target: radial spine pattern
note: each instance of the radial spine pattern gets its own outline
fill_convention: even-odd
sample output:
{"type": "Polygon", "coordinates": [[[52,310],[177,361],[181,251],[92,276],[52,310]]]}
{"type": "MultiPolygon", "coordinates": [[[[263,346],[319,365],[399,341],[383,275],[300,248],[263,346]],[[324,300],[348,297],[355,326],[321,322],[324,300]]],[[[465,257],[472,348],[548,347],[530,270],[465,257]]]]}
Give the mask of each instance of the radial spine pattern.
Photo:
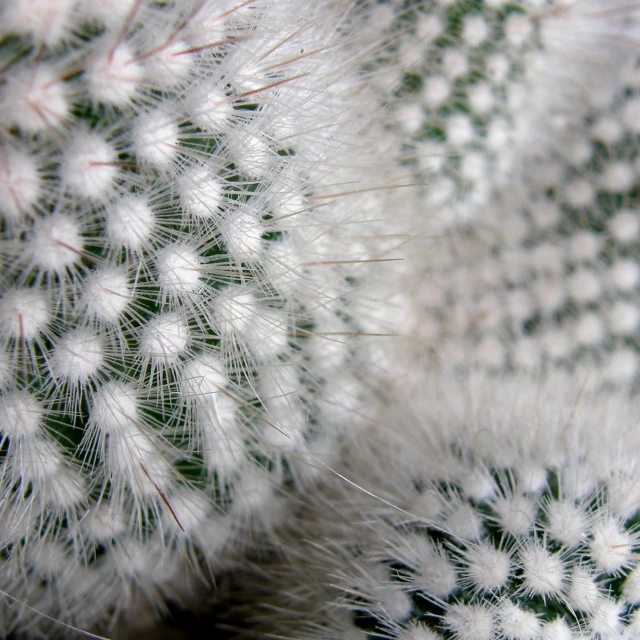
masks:
{"type": "Polygon", "coordinates": [[[320,437],[330,439],[348,403],[359,403],[364,395],[349,340],[360,331],[348,307],[356,293],[360,266],[381,257],[361,223],[380,219],[380,211],[358,207],[348,193],[386,185],[363,151],[375,120],[356,111],[367,92],[366,77],[357,74],[370,45],[356,51],[349,24],[355,15],[351,3],[234,1],[165,2],[126,0],[116,2],[20,0],[1,4],[0,21],[0,501],[0,588],[3,594],[0,632],[65,633],[65,624],[92,630],[106,620],[113,626],[131,610],[161,610],[166,600],[186,601],[231,551],[250,544],[251,531],[272,527],[280,517],[276,487],[304,476],[295,472],[301,454],[320,437]]]}

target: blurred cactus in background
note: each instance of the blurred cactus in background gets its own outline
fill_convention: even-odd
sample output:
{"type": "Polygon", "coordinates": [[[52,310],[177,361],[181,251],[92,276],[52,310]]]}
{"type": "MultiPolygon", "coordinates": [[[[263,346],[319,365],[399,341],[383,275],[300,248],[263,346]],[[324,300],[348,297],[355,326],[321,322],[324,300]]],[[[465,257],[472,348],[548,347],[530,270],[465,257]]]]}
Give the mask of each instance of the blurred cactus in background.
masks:
{"type": "Polygon", "coordinates": [[[402,305],[406,311],[400,333],[408,336],[409,361],[421,367],[481,367],[494,374],[523,369],[553,371],[560,368],[577,372],[593,387],[636,384],[639,368],[637,331],[640,312],[638,293],[640,282],[638,214],[640,174],[638,112],[640,81],[639,66],[640,6],[637,2],[588,0],[508,2],[488,0],[484,2],[421,2],[405,4],[410,46],[400,46],[394,83],[401,98],[394,112],[398,154],[425,185],[419,212],[444,226],[443,235],[426,245],[406,268],[402,305]]]}

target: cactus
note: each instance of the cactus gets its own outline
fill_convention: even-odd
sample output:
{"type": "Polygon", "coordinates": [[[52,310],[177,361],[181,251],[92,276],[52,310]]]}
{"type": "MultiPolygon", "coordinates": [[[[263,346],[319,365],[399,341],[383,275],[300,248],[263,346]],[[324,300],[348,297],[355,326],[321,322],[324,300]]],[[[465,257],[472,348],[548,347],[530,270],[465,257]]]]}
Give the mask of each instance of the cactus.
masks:
{"type": "Polygon", "coordinates": [[[166,610],[167,601],[189,606],[223,563],[284,516],[276,487],[306,478],[305,452],[334,435],[344,415],[366,397],[351,343],[362,332],[349,306],[358,296],[358,278],[386,251],[376,247],[375,221],[386,217],[384,196],[371,195],[366,209],[351,194],[396,184],[366,145],[375,137],[376,115],[361,113],[370,88],[362,63],[373,54],[375,42],[354,38],[351,23],[358,19],[353,3],[237,1],[162,2],[131,0],[119,2],[21,0],[3,3],[0,18],[0,203],[2,239],[0,297],[0,634],[65,635],[73,628],[122,634],[132,611],[138,624],[166,610]]]}
{"type": "Polygon", "coordinates": [[[560,368],[586,376],[589,385],[609,387],[636,384],[640,370],[637,338],[640,271],[638,264],[638,69],[637,40],[640,9],[637,2],[587,0],[509,3],[498,1],[468,2],[430,1],[402,4],[389,19],[388,33],[401,32],[394,61],[387,70],[399,98],[387,124],[397,142],[398,157],[424,187],[413,225],[421,243],[406,253],[393,302],[405,312],[383,318],[388,330],[406,336],[399,363],[386,365],[392,372],[384,381],[386,388],[415,367],[466,367],[479,365],[495,375],[522,369],[552,372],[560,368]]]}
{"type": "Polygon", "coordinates": [[[494,373],[517,369],[573,370],[588,378],[592,386],[622,386],[636,383],[639,370],[637,334],[640,273],[638,262],[638,134],[628,117],[638,97],[629,65],[606,107],[590,104],[587,113],[566,137],[566,147],[529,161],[517,183],[492,198],[493,219],[481,221],[470,230],[461,231],[454,240],[437,245],[421,265],[425,275],[414,289],[412,307],[415,318],[412,336],[427,346],[433,342],[446,345],[435,356],[445,362],[466,367],[470,359],[494,373]]]}
{"type": "Polygon", "coordinates": [[[239,610],[270,637],[315,639],[378,638],[410,640],[521,640],[571,638],[636,638],[640,621],[639,563],[638,413],[625,394],[591,395],[568,377],[492,379],[475,374],[466,380],[432,378],[428,384],[411,386],[412,396],[399,405],[389,405],[366,435],[344,446],[337,475],[328,475],[312,496],[294,498],[297,510],[288,534],[279,544],[271,563],[249,574],[253,604],[239,610]]]}
{"type": "Polygon", "coordinates": [[[611,107],[616,90],[635,88],[620,86],[621,76],[633,84],[634,65],[619,69],[636,58],[633,43],[639,28],[638,7],[620,0],[604,3],[599,0],[527,0],[517,3],[501,0],[424,0],[399,4],[387,19],[386,31],[394,43],[394,63],[380,71],[395,83],[396,93],[402,97],[388,123],[402,148],[404,162],[415,171],[417,177],[428,180],[424,190],[423,210],[440,208],[446,220],[470,220],[487,217],[493,195],[523,178],[528,160],[565,147],[594,106],[611,107]]]}
{"type": "MultiPolygon", "coordinates": [[[[187,2],[60,0],[9,0],[0,6],[0,257],[0,632],[32,636],[68,635],[73,628],[122,635],[133,620],[145,625],[173,604],[195,610],[217,575],[287,520],[290,507],[279,490],[299,491],[305,501],[337,457],[345,432],[356,437],[378,411],[378,394],[390,399],[435,354],[438,364],[459,365],[458,351],[498,374],[521,367],[605,370],[605,381],[625,385],[637,376],[637,262],[637,72],[633,48],[617,46],[637,38],[637,6],[624,0],[538,1],[425,0],[418,2],[191,0],[187,2]],[[452,244],[430,238],[462,220],[476,222],[452,244]],[[478,223],[501,228],[494,240],[477,242],[478,223]],[[425,182],[419,202],[396,186],[425,182]],[[384,339],[398,333],[409,339],[401,347],[384,339]],[[550,264],[548,247],[569,252],[550,264]],[[573,329],[574,345],[557,350],[573,329]],[[480,283],[467,275],[481,270],[480,283]]],[[[634,524],[609,501],[608,478],[578,498],[557,484],[558,465],[542,465],[540,490],[523,489],[506,463],[484,459],[493,493],[469,498],[455,472],[471,453],[433,427],[434,455],[426,480],[438,484],[438,454],[452,467],[439,500],[465,501],[478,510],[496,543],[496,503],[520,491],[538,503],[532,521],[572,562],[579,556],[597,580],[598,602],[616,602],[630,630],[632,601],[620,582],[630,566],[604,567],[583,542],[572,546],[545,529],[548,504],[576,499],[590,522],[606,511],[634,541],[634,524]]],[[[371,627],[394,638],[413,629],[395,606],[434,615],[438,631],[456,637],[454,601],[413,595],[416,567],[393,567],[389,607],[376,608],[377,578],[357,588],[369,607],[363,620],[338,617],[327,627],[338,635],[371,627]]],[[[452,530],[427,529],[441,558],[467,566],[459,588],[470,601],[488,590],[474,583],[465,554],[477,542],[452,530]]],[[[531,630],[551,622],[544,593],[526,584],[522,549],[538,542],[525,532],[505,549],[527,601],[531,630]]],[[[373,519],[366,553],[387,553],[376,541],[384,531],[401,546],[406,527],[358,506],[347,517],[373,519]]],[[[575,608],[565,574],[549,600],[567,621],[575,608]]],[[[598,636],[593,610],[580,609],[571,623],[598,636]]],[[[502,610],[488,603],[493,629],[508,638],[502,610]]],[[[354,609],[352,576],[344,576],[342,604],[354,609]]],[[[342,509],[341,489],[332,488],[333,513],[342,509]]],[[[358,465],[348,460],[343,472],[358,481],[358,465]]],[[[399,435],[420,440],[409,420],[399,435]]]]}

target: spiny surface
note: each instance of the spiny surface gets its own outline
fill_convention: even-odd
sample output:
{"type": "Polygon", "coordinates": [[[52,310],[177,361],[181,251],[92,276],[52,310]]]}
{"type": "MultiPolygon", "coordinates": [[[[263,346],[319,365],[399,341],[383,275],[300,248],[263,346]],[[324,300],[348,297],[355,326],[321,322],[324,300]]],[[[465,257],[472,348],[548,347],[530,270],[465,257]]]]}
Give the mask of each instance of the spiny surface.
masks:
{"type": "Polygon", "coordinates": [[[372,227],[363,233],[362,224],[381,217],[383,197],[372,196],[365,210],[347,193],[386,185],[361,151],[375,119],[361,116],[354,96],[368,93],[349,35],[351,4],[244,1],[153,2],[145,0],[112,2],[3,2],[0,14],[0,449],[0,588],[3,592],[0,633],[65,634],[64,623],[90,629],[103,622],[113,626],[130,611],[162,610],[165,600],[188,601],[231,550],[251,544],[251,531],[269,529],[283,517],[274,488],[305,476],[296,467],[303,442],[312,449],[319,434],[329,439],[345,413],[364,398],[350,341],[360,331],[348,308],[363,264],[378,259],[372,227]],[[35,609],[61,621],[56,628],[35,609]]]}
{"type": "Polygon", "coordinates": [[[407,640],[526,640],[560,638],[636,638],[640,624],[638,578],[638,515],[639,511],[637,410],[621,395],[604,399],[587,395],[576,383],[557,377],[544,381],[524,377],[499,383],[477,376],[463,383],[432,379],[422,398],[388,408],[364,438],[344,448],[338,476],[328,476],[311,499],[295,501],[300,505],[289,534],[276,553],[276,560],[257,576],[264,588],[264,609],[242,611],[262,629],[289,638],[389,638],[407,640]]]}

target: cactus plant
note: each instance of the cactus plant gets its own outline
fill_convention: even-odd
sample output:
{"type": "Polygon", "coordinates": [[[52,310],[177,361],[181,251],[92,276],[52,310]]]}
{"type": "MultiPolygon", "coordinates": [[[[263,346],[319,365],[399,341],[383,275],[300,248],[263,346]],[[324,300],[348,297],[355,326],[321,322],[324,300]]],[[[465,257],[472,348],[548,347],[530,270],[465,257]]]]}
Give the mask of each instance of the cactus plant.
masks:
{"type": "Polygon", "coordinates": [[[607,107],[593,105],[567,138],[567,146],[561,151],[550,151],[537,160],[530,160],[518,182],[491,199],[493,216],[436,247],[422,262],[425,277],[415,286],[411,304],[415,320],[411,335],[427,347],[433,342],[448,344],[435,357],[466,367],[470,359],[494,372],[518,369],[570,369],[589,375],[589,384],[609,386],[635,384],[639,370],[637,335],[639,283],[637,215],[638,201],[638,135],[627,116],[638,98],[629,66],[607,107]]]}
{"type": "Polygon", "coordinates": [[[287,536],[275,550],[276,559],[250,573],[251,604],[240,612],[271,637],[316,639],[377,638],[412,640],[489,640],[636,638],[638,633],[639,516],[637,409],[622,392],[604,397],[589,393],[572,379],[558,374],[545,379],[523,376],[497,380],[476,374],[466,380],[438,378],[410,386],[411,396],[381,412],[367,434],[344,446],[337,476],[328,474],[312,496],[294,498],[297,509],[287,536]]]}
{"type": "MultiPolygon", "coordinates": [[[[18,0],[0,6],[0,258],[0,575],[2,632],[52,636],[78,629],[122,633],[133,611],[155,617],[171,602],[192,608],[233,554],[251,547],[289,513],[278,488],[309,490],[325,469],[317,460],[336,460],[341,433],[357,434],[377,410],[376,393],[401,386],[425,357],[415,342],[444,341],[496,372],[521,366],[597,364],[610,357],[608,380],[625,384],[636,375],[637,230],[631,209],[637,205],[637,77],[634,55],[609,44],[637,36],[637,7],[624,0],[514,3],[497,0],[394,2],[223,0],[158,1],[18,0]],[[424,252],[410,248],[432,231],[435,217],[440,232],[461,218],[501,224],[505,235],[491,245],[464,238],[454,248],[424,252]],[[562,328],[579,313],[575,347],[560,355],[531,347],[530,338],[562,328]],[[488,260],[494,268],[491,296],[504,294],[512,314],[485,329],[499,311],[465,274],[488,260]],[[560,275],[575,289],[558,302],[546,291],[537,310],[524,303],[560,275]],[[572,252],[555,274],[533,245],[565,244],[572,252]],[[386,189],[408,181],[427,182],[421,203],[386,189]],[[537,262],[520,281],[508,257],[537,262]],[[407,351],[379,340],[397,332],[409,338],[407,351]],[[619,290],[602,294],[603,264],[619,290]],[[607,336],[600,317],[610,306],[613,317],[607,336]],[[595,278],[598,295],[584,297],[595,278]],[[532,222],[524,234],[519,214],[532,222]],[[505,286],[495,268],[508,270],[505,286]],[[504,192],[517,182],[518,194],[504,192]]],[[[517,490],[505,464],[492,463],[494,492],[480,510],[493,528],[492,501],[517,490]]],[[[371,610],[363,623],[386,635],[408,631],[404,620],[371,610]]],[[[542,507],[564,497],[548,467],[536,498],[542,507]]],[[[398,574],[389,594],[406,603],[412,567],[398,574]]],[[[459,559],[470,542],[447,530],[447,552],[459,559]]],[[[597,514],[609,508],[597,486],[585,511],[597,514]]],[[[460,462],[446,438],[437,444],[454,473],[460,462]]],[[[598,573],[621,599],[614,584],[626,566],[598,573]]],[[[376,519],[379,530],[404,536],[404,526],[376,519]]],[[[465,496],[456,478],[440,498],[465,496]]],[[[565,579],[553,598],[571,606],[565,579]]],[[[453,365],[452,350],[435,349],[438,361],[453,365]]],[[[480,593],[467,572],[465,599],[480,593]]],[[[507,549],[520,572],[524,562],[514,548],[507,549]]],[[[577,544],[592,571],[603,569],[577,544]]],[[[587,610],[577,623],[595,632],[587,610]]],[[[520,591],[535,600],[541,595],[525,585],[520,591]]],[[[454,609],[448,600],[438,615],[454,609]]]]}
{"type": "Polygon", "coordinates": [[[396,79],[400,100],[391,126],[408,168],[425,177],[425,199],[416,213],[416,236],[425,232],[417,217],[437,209],[445,220],[470,220],[463,231],[447,225],[448,237],[428,238],[428,249],[414,252],[390,275],[399,283],[392,300],[405,314],[382,309],[377,320],[407,336],[406,347],[387,354],[378,384],[387,405],[367,434],[360,432],[314,491],[293,498],[295,512],[288,535],[276,541],[271,560],[249,570],[237,616],[253,623],[252,633],[285,638],[434,640],[586,638],[634,638],[638,636],[638,453],[637,402],[625,394],[637,384],[638,220],[637,40],[639,4],[622,2],[443,2],[403,3],[410,34],[421,34],[389,72],[410,70],[396,79]],[[453,382],[441,377],[453,367],[463,376],[453,382]],[[470,365],[480,366],[485,373],[465,379],[470,365]]]}
{"type": "Polygon", "coordinates": [[[259,530],[274,526],[281,515],[276,487],[306,475],[299,459],[315,439],[330,438],[345,409],[365,395],[350,341],[362,331],[349,310],[362,270],[379,258],[374,221],[384,217],[383,197],[371,196],[366,210],[350,194],[395,183],[381,174],[375,151],[363,152],[375,127],[376,114],[360,110],[370,89],[361,68],[375,46],[365,38],[358,51],[351,24],[356,15],[353,3],[237,1],[158,2],[146,0],[112,2],[20,0],[3,3],[0,16],[0,226],[1,232],[0,325],[0,633],[69,634],[71,628],[112,631],[134,611],[137,622],[164,610],[168,601],[189,602],[234,549],[241,550],[259,530]]]}
{"type": "Polygon", "coordinates": [[[616,90],[631,88],[620,84],[620,77],[633,84],[633,65],[620,69],[637,56],[633,44],[639,29],[638,7],[622,0],[604,3],[600,0],[527,0],[517,3],[506,0],[425,0],[397,4],[388,17],[386,31],[393,40],[394,63],[380,71],[388,82],[392,77],[397,94],[402,97],[388,123],[403,148],[403,160],[428,182],[424,190],[423,209],[441,208],[447,220],[485,218],[494,192],[523,179],[527,160],[569,145],[571,132],[580,128],[594,106],[610,107],[616,90]]]}
{"type": "Polygon", "coordinates": [[[480,365],[496,375],[520,369],[575,370],[594,386],[623,386],[636,383],[639,370],[637,334],[640,275],[638,264],[638,58],[636,46],[640,8],[636,2],[587,0],[509,3],[500,1],[468,2],[433,1],[402,4],[388,30],[407,34],[388,70],[400,97],[387,125],[397,140],[398,155],[424,188],[416,214],[415,235],[423,238],[398,268],[395,302],[405,313],[384,316],[388,329],[407,337],[401,360],[384,382],[389,386],[409,368],[480,365]],[[437,233],[432,221],[446,222],[437,233]]]}

